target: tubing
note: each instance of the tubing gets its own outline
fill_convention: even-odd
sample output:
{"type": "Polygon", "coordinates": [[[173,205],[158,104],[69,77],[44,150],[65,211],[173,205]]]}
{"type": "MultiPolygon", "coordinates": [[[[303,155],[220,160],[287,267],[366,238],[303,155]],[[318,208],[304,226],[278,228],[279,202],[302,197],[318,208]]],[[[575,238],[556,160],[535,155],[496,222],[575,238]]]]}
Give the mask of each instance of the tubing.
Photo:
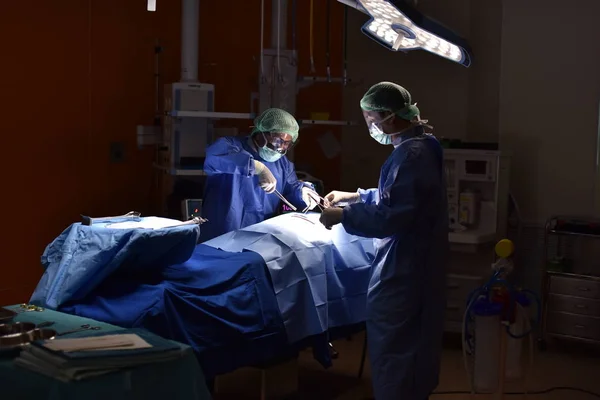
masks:
{"type": "Polygon", "coordinates": [[[534,357],[532,328],[539,323],[541,315],[541,303],[537,295],[530,290],[520,290],[520,292],[529,295],[536,303],[537,307],[535,320],[533,324],[527,310],[516,299],[517,290],[507,281],[500,277],[501,271],[496,271],[490,279],[482,286],[472,291],[468,296],[466,309],[464,314],[462,330],[462,345],[463,361],[470,387],[471,396],[475,394],[475,388],[474,375],[471,373],[467,359],[468,352],[473,353],[475,349],[471,348],[469,333],[469,323],[473,307],[477,301],[483,298],[490,300],[492,290],[499,285],[506,287],[509,294],[509,310],[516,309],[522,312],[518,314],[524,319],[525,328],[525,332],[521,333],[514,333],[510,331],[510,325],[506,325],[506,334],[515,339],[522,339],[529,336],[529,363],[524,374],[525,395],[527,395],[527,388],[530,372],[533,367],[534,357]]]}

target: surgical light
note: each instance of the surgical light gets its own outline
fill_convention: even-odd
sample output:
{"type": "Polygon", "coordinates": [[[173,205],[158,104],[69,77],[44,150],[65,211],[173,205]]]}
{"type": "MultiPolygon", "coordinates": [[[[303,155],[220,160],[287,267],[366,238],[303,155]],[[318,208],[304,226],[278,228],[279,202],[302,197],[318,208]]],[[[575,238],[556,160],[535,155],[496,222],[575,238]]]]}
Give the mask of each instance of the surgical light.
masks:
{"type": "Polygon", "coordinates": [[[423,15],[404,0],[338,0],[367,14],[372,17],[361,29],[366,35],[392,51],[401,51],[405,52],[417,49],[422,49],[467,67],[471,65],[471,58],[470,49],[466,41],[438,23],[423,15]]]}
{"type": "Polygon", "coordinates": [[[152,12],[156,11],[156,0],[148,0],[147,3],[147,11],[152,11],[152,12]]]}

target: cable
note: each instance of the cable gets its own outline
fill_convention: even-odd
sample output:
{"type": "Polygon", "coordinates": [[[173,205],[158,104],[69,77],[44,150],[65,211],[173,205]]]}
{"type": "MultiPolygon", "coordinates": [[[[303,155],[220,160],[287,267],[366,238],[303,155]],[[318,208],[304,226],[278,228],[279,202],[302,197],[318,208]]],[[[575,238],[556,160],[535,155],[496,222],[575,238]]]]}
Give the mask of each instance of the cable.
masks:
{"type": "Polygon", "coordinates": [[[297,33],[297,0],[293,0],[292,5],[292,50],[293,58],[292,62],[294,66],[297,65],[297,41],[296,37],[297,33]]]}
{"type": "MultiPolygon", "coordinates": [[[[536,314],[537,314],[534,325],[530,324],[528,329],[523,333],[519,334],[514,334],[510,331],[510,327],[508,324],[506,327],[507,334],[513,338],[517,339],[521,339],[527,336],[533,332],[534,326],[537,326],[541,320],[541,303],[538,297],[532,291],[528,290],[523,290],[520,292],[529,294],[533,297],[537,304],[536,314]]],[[[522,312],[526,312],[525,308],[517,302],[516,305],[522,312]]]]}
{"type": "Polygon", "coordinates": [[[265,0],[261,0],[261,24],[260,45],[260,58],[261,80],[264,84],[265,81],[264,66],[264,16],[265,0]]]}
{"type": "Polygon", "coordinates": [[[281,14],[281,0],[278,0],[277,5],[277,76],[280,83],[282,79],[281,66],[280,48],[281,48],[280,42],[281,14]]]}
{"type": "Polygon", "coordinates": [[[330,28],[331,12],[331,0],[326,0],[326,57],[326,61],[327,67],[326,65],[327,77],[329,82],[331,81],[330,54],[330,34],[331,26],[330,28]]]}
{"type": "MultiPolygon", "coordinates": [[[[485,285],[472,291],[468,296],[467,305],[464,316],[462,334],[462,345],[464,365],[471,391],[443,391],[434,392],[433,395],[471,395],[475,394],[475,383],[469,367],[467,359],[468,351],[472,354],[474,350],[471,345],[470,340],[472,336],[468,334],[469,323],[473,306],[478,300],[486,298],[491,302],[497,301],[491,298],[492,290],[499,285],[504,286],[508,292],[509,297],[508,312],[511,314],[500,317],[503,322],[511,321],[514,313],[515,322],[523,321],[525,333],[517,334],[510,333],[510,324],[506,324],[506,331],[508,335],[514,339],[523,339],[529,336],[529,362],[526,368],[524,379],[526,389],[528,386],[530,372],[533,367],[534,357],[534,343],[532,334],[534,325],[540,324],[541,318],[541,302],[537,295],[531,290],[518,290],[501,275],[503,270],[500,267],[493,275],[485,285]],[[526,294],[532,297],[536,303],[537,307],[535,320],[533,322],[526,308],[521,304],[517,298],[518,293],[526,294]]],[[[505,395],[542,395],[557,391],[573,391],[587,394],[600,399],[600,393],[590,391],[582,388],[567,386],[560,386],[536,391],[510,392],[504,392],[505,395]]],[[[503,309],[507,306],[503,301],[504,304],[503,309]]]]}
{"type": "Polygon", "coordinates": [[[310,49],[310,71],[313,75],[315,73],[314,54],[314,39],[313,35],[314,13],[314,0],[310,0],[310,45],[309,43],[310,49]]]}
{"type": "Polygon", "coordinates": [[[347,84],[347,46],[348,38],[347,40],[348,30],[348,7],[344,6],[343,32],[343,76],[344,86],[348,85],[347,84]]]}
{"type": "MultiPolygon", "coordinates": [[[[462,333],[462,341],[463,359],[465,370],[467,377],[469,383],[471,387],[471,391],[466,394],[474,394],[474,386],[473,377],[470,372],[467,359],[467,345],[468,347],[467,338],[467,322],[469,318],[472,306],[477,300],[480,296],[474,296],[468,304],[465,311],[464,318],[464,323],[462,333]]],[[[470,349],[472,353],[475,349],[470,349]]]]}
{"type": "MultiPolygon", "coordinates": [[[[531,333],[529,336],[529,363],[527,366],[524,378],[524,387],[528,390],[530,376],[534,363],[534,341],[533,336],[531,333]]],[[[529,330],[532,330],[531,320],[525,308],[523,308],[523,315],[524,321],[529,330]]]]}
{"type": "MultiPolygon", "coordinates": [[[[577,392],[585,394],[598,398],[600,398],[600,393],[587,390],[582,388],[567,386],[558,386],[536,391],[520,392],[506,392],[503,394],[512,396],[519,395],[542,395],[547,394],[558,391],[568,391],[577,392]]],[[[432,396],[439,395],[459,395],[472,394],[468,391],[437,391],[432,393],[432,396]]]]}
{"type": "Polygon", "coordinates": [[[462,335],[462,351],[464,366],[470,386],[471,390],[468,394],[475,394],[475,386],[474,377],[470,370],[467,355],[476,352],[471,340],[476,336],[469,334],[469,324],[471,320],[471,314],[474,306],[480,299],[485,299],[489,302],[495,302],[495,299],[491,297],[494,289],[500,285],[506,288],[509,296],[508,309],[508,314],[501,317],[501,321],[512,321],[514,310],[522,311],[513,316],[523,320],[525,327],[525,333],[513,334],[510,330],[511,324],[506,324],[506,333],[514,339],[523,339],[529,335],[530,349],[530,360],[527,370],[526,381],[533,364],[533,341],[531,333],[533,329],[527,310],[521,305],[516,297],[518,292],[524,293],[532,296],[537,303],[537,317],[535,324],[539,324],[540,310],[540,303],[535,293],[529,290],[523,290],[519,291],[502,276],[503,268],[498,268],[487,282],[482,286],[472,291],[468,296],[463,320],[462,335]]]}

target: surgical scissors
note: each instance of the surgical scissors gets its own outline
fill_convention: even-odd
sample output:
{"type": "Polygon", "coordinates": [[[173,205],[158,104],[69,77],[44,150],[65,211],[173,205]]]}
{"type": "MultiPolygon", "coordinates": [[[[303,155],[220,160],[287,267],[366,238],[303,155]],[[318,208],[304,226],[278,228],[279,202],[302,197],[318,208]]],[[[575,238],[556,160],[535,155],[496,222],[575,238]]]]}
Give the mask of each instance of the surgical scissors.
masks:
{"type": "Polygon", "coordinates": [[[273,193],[277,195],[286,205],[292,209],[292,211],[297,211],[297,208],[290,203],[282,194],[275,189],[273,193]]]}

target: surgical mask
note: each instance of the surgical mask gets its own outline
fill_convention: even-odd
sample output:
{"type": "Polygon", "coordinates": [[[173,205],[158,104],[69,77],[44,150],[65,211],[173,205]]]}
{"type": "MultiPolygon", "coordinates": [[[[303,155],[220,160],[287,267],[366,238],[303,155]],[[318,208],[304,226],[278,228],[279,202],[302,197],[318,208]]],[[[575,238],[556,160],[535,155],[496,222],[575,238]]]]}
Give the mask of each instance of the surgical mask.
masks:
{"type": "Polygon", "coordinates": [[[434,128],[428,124],[428,120],[422,120],[417,114],[416,120],[412,121],[410,126],[398,132],[390,134],[386,134],[377,126],[391,117],[389,116],[377,123],[372,123],[370,129],[370,134],[375,140],[384,145],[395,144],[396,140],[394,139],[397,138],[401,135],[418,127],[426,127],[432,129],[434,128]]]}
{"type": "Polygon", "coordinates": [[[369,129],[370,136],[375,140],[381,144],[384,145],[388,145],[392,143],[392,139],[391,135],[388,135],[382,132],[381,130],[376,124],[372,123],[369,129]]]}
{"type": "Polygon", "coordinates": [[[260,157],[264,160],[268,162],[274,162],[280,159],[280,158],[284,155],[274,150],[269,148],[265,145],[266,146],[258,148],[258,153],[260,157]]]}
{"type": "Polygon", "coordinates": [[[392,142],[392,135],[385,134],[381,129],[379,125],[391,118],[395,114],[390,114],[389,116],[380,121],[376,123],[372,122],[369,127],[369,132],[371,137],[378,142],[383,145],[390,145],[392,142]]]}

